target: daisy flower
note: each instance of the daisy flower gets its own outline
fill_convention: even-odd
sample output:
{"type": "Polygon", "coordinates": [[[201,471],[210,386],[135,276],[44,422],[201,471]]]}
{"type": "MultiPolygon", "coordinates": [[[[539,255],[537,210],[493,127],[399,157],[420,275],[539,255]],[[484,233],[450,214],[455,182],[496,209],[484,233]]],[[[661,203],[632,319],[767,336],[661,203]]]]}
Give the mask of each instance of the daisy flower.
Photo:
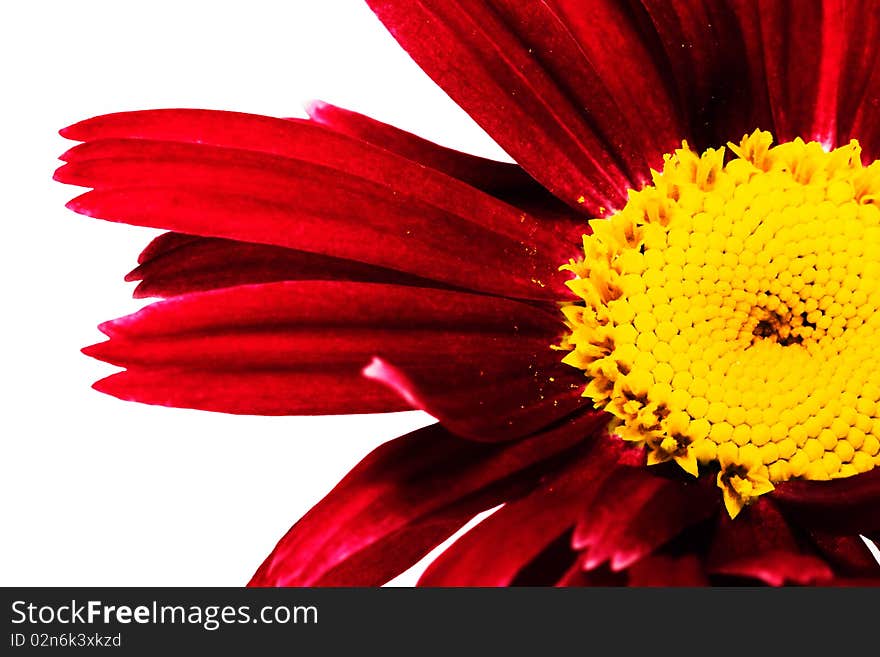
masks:
{"type": "Polygon", "coordinates": [[[482,0],[472,2],[369,0],[368,4],[412,58],[518,163],[506,164],[452,151],[348,110],[316,102],[303,121],[207,110],[168,109],[113,114],[86,120],[61,131],[79,144],[64,154],[56,179],[91,189],[68,204],[85,216],[169,230],[149,244],[128,280],[139,280],[136,296],[166,298],[101,326],[108,339],[84,351],[122,369],[94,386],[121,399],[230,413],[276,415],[427,411],[437,423],[382,445],[359,464],[284,536],[253,577],[252,585],[379,585],[410,567],[481,511],[500,507],[447,548],[423,573],[423,585],[512,585],[879,584],[880,568],[863,538],[880,536],[880,203],[880,15],[874,2],[751,1],[482,0]]]}

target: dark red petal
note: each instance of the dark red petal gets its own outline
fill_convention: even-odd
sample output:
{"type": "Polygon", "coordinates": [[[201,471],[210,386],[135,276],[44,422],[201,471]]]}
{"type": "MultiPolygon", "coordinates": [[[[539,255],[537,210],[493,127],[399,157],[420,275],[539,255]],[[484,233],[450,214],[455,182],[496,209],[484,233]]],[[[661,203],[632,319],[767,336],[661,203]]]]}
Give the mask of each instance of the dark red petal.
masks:
{"type": "Polygon", "coordinates": [[[580,204],[592,214],[625,204],[625,190],[648,175],[648,165],[659,165],[659,156],[677,144],[683,134],[653,62],[618,2],[594,3],[586,13],[581,5],[568,14],[545,3],[487,2],[453,3],[437,0],[413,3],[396,0],[370,0],[369,5],[416,62],[533,176],[563,200],[576,207],[580,204]]]}
{"type": "Polygon", "coordinates": [[[381,147],[459,179],[510,204],[523,209],[534,217],[549,222],[547,228],[561,236],[570,233],[569,242],[579,246],[581,236],[587,228],[580,211],[570,208],[550,193],[517,165],[485,159],[439,146],[412,134],[360,114],[322,102],[314,102],[307,109],[312,119],[332,129],[381,147]]]}
{"type": "Polygon", "coordinates": [[[576,549],[583,550],[583,564],[586,569],[592,569],[609,560],[612,570],[625,569],[677,536],[682,531],[708,517],[719,510],[717,488],[706,484],[707,478],[697,481],[674,475],[667,477],[643,467],[615,469],[600,487],[579,519],[573,537],[573,544],[576,549]]]}
{"type": "Polygon", "coordinates": [[[836,576],[853,577],[863,577],[880,576],[880,566],[862,539],[857,536],[837,536],[826,532],[812,531],[810,535],[811,540],[821,554],[832,567],[836,576]]]}
{"type": "Polygon", "coordinates": [[[746,49],[746,41],[760,44],[758,15],[754,3],[729,3],[722,0],[683,0],[675,3],[664,0],[642,0],[650,25],[656,32],[679,98],[698,148],[723,145],[729,140],[737,141],[743,134],[750,133],[757,127],[773,129],[772,115],[769,108],[761,48],[746,49]]]}
{"type": "Polygon", "coordinates": [[[422,138],[366,116],[325,102],[313,101],[306,109],[312,120],[337,132],[359,139],[435,169],[493,195],[523,188],[533,191],[544,189],[518,165],[483,158],[440,146],[422,138]]]}
{"type": "Polygon", "coordinates": [[[604,469],[613,466],[619,456],[618,442],[603,438],[587,445],[582,452],[556,474],[548,477],[528,496],[508,504],[472,529],[452,545],[429,566],[418,584],[426,586],[503,586],[511,584],[523,568],[544,551],[547,546],[573,526],[593,481],[604,476],[604,469]]]}
{"type": "Polygon", "coordinates": [[[596,569],[588,571],[584,570],[581,560],[577,560],[556,583],[556,587],[609,587],[626,586],[628,582],[628,575],[626,571],[613,572],[606,566],[602,566],[596,569]]]}
{"type": "Polygon", "coordinates": [[[760,2],[760,21],[765,70],[777,141],[789,141],[797,137],[832,143],[836,141],[837,95],[845,48],[845,13],[840,2],[805,3],[794,0],[774,0],[760,2]]]}
{"type": "Polygon", "coordinates": [[[880,32],[880,15],[873,0],[853,0],[847,13],[846,39],[843,40],[846,46],[846,54],[843,66],[845,73],[841,78],[838,121],[839,143],[843,144],[850,138],[857,138],[865,151],[865,158],[868,162],[880,158],[880,108],[880,32]]]}
{"type": "Polygon", "coordinates": [[[109,376],[93,384],[95,389],[123,400],[149,404],[236,414],[273,415],[325,415],[390,412],[412,409],[400,397],[379,384],[364,380],[357,368],[332,368],[326,367],[296,370],[240,370],[236,371],[150,366],[131,366],[126,370],[109,376]]]}
{"type": "Polygon", "coordinates": [[[440,172],[360,140],[334,132],[309,121],[293,121],[235,113],[198,110],[157,110],[109,115],[82,122],[62,131],[69,138],[94,140],[70,150],[63,157],[70,163],[55,173],[59,180],[98,189],[71,202],[72,209],[111,220],[162,227],[196,234],[278,245],[362,261],[468,287],[468,276],[474,276],[471,286],[504,293],[546,298],[566,291],[555,269],[572,255],[572,233],[558,234],[527,214],[440,172]],[[506,271],[500,284],[497,271],[506,271]]]}
{"type": "MultiPolygon", "coordinates": [[[[79,213],[115,221],[164,228],[195,234],[275,245],[350,259],[408,272],[459,286],[500,294],[538,298],[559,298],[566,294],[558,267],[564,259],[558,251],[550,261],[537,254],[535,246],[484,228],[461,215],[490,210],[476,207],[466,209],[467,197],[463,195],[456,214],[416,199],[398,194],[378,184],[309,163],[204,146],[173,145],[163,149],[169,159],[105,158],[67,164],[56,172],[57,180],[97,188],[70,201],[67,206],[79,213]]],[[[449,190],[450,198],[456,198],[454,189],[449,190]]]]}
{"type": "Polygon", "coordinates": [[[843,587],[876,587],[880,586],[880,577],[876,577],[872,578],[835,578],[826,583],[826,586],[843,587]]]}
{"type": "Polygon", "coordinates": [[[694,554],[687,554],[676,556],[661,554],[652,554],[640,560],[628,568],[628,582],[629,586],[646,587],[692,587],[709,585],[709,579],[705,571],[704,565],[700,557],[694,554]]]}
{"type": "Polygon", "coordinates": [[[140,265],[126,276],[127,281],[140,281],[134,293],[137,298],[152,296],[168,297],[186,293],[247,284],[274,282],[288,280],[328,280],[389,283],[399,285],[442,286],[429,280],[394,270],[374,266],[359,262],[275,246],[172,233],[166,233],[154,239],[139,257],[140,265]]]}
{"type": "Polygon", "coordinates": [[[549,350],[545,344],[530,344],[524,340],[517,345],[517,351],[476,358],[470,364],[451,361],[461,353],[455,349],[444,349],[441,343],[434,357],[424,368],[415,362],[407,363],[401,357],[375,358],[363,371],[365,376],[389,386],[413,407],[430,413],[456,434],[478,440],[506,440],[536,431],[558,419],[586,406],[580,395],[583,385],[583,378],[559,365],[557,353],[549,350]],[[388,361],[402,364],[398,368],[388,361]]]}
{"type": "Polygon", "coordinates": [[[595,417],[582,416],[579,420],[563,424],[551,431],[502,446],[486,445],[457,439],[437,424],[381,445],[357,466],[282,538],[251,580],[251,586],[379,585],[411,565],[455,530],[451,527],[480,508],[490,508],[530,488],[545,462],[581,441],[595,427],[595,417]]]}
{"type": "MultiPolygon", "coordinates": [[[[346,393],[350,393],[358,377],[370,391],[379,385],[359,374],[376,356],[398,365],[420,390],[416,406],[440,418],[455,433],[480,439],[507,439],[531,433],[582,407],[579,372],[562,364],[550,344],[558,338],[562,327],[555,307],[543,308],[511,300],[454,291],[367,283],[316,281],[299,281],[235,287],[187,295],[150,305],[135,314],[102,324],[101,329],[111,339],[84,350],[93,357],[131,369],[102,384],[102,389],[127,399],[178,399],[182,391],[150,389],[149,385],[174,385],[163,376],[149,377],[149,370],[180,373],[190,369],[200,382],[214,371],[223,376],[226,386],[234,386],[235,376],[268,371],[304,382],[310,373],[336,372],[346,393]]],[[[303,398],[320,397],[320,392],[307,390],[303,398]]],[[[249,412],[236,405],[236,412],[249,412]]]]}
{"type": "Polygon", "coordinates": [[[848,535],[877,533],[880,529],[880,467],[868,472],[844,478],[827,481],[791,481],[780,484],[772,494],[774,500],[787,516],[807,527],[848,535]]]}
{"type": "Polygon", "coordinates": [[[779,510],[765,496],[744,510],[733,520],[725,513],[719,513],[719,522],[710,553],[708,568],[710,573],[758,579],[772,586],[779,586],[788,582],[799,584],[814,584],[829,580],[833,574],[828,565],[808,548],[797,541],[779,510]]]}

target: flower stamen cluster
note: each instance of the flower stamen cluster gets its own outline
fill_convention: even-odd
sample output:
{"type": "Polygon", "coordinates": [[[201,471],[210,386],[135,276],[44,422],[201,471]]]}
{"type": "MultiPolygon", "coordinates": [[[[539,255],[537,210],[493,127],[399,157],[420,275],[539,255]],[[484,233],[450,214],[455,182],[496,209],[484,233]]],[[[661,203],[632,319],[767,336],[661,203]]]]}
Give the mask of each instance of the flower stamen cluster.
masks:
{"type": "Polygon", "coordinates": [[[771,133],[756,131],[729,147],[735,156],[725,163],[725,147],[698,154],[686,145],[665,157],[663,172],[652,172],[653,184],[631,194],[625,207],[609,218],[589,221],[593,233],[584,237],[584,257],[562,267],[575,275],[568,285],[580,300],[563,308],[569,332],[563,342],[566,363],[583,370],[588,379],[583,394],[614,417],[611,428],[623,438],[646,445],[648,464],[674,461],[695,477],[702,468],[716,467],[729,515],[791,477],[815,480],[852,476],[880,465],[880,201],[880,161],[864,167],[857,141],[828,152],[819,143],[796,140],[773,147],[771,133]]]}

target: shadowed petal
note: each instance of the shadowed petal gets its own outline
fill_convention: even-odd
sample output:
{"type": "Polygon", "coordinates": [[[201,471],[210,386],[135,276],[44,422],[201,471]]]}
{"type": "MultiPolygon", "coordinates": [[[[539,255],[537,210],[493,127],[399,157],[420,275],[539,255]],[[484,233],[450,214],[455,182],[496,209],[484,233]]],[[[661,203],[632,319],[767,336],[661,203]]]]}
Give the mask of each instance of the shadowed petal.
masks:
{"type": "Polygon", "coordinates": [[[662,554],[652,554],[633,564],[628,570],[628,585],[633,586],[658,587],[683,586],[687,587],[706,586],[710,583],[701,557],[695,554],[686,554],[679,556],[674,556],[662,554]]]}
{"type": "MultiPolygon", "coordinates": [[[[132,315],[105,323],[100,328],[110,339],[86,349],[86,354],[129,369],[101,383],[101,389],[126,399],[199,401],[197,388],[183,384],[191,379],[203,384],[213,371],[223,379],[223,389],[237,390],[257,374],[269,372],[276,377],[291,376],[291,380],[306,385],[310,374],[325,385],[331,372],[340,378],[341,389],[350,394],[359,379],[367,390],[375,390],[379,384],[359,374],[376,356],[396,364],[420,389],[417,406],[445,421],[453,432],[480,439],[507,439],[532,433],[583,406],[577,373],[561,363],[550,346],[563,328],[553,306],[542,308],[521,302],[454,291],[368,283],[321,281],[299,281],[235,287],[182,296],[153,304],[132,315]],[[170,375],[181,376],[181,390],[175,391],[170,375]],[[243,384],[235,384],[235,376],[241,375],[243,384]]],[[[289,399],[290,386],[283,386],[284,397],[277,400],[279,412],[288,404],[306,413],[310,402],[289,399]]],[[[237,400],[229,409],[217,407],[213,395],[196,408],[251,413],[237,400]]],[[[321,400],[320,392],[311,387],[299,395],[305,400],[321,400]]],[[[356,393],[351,400],[353,409],[361,405],[356,393]]],[[[272,389],[261,390],[262,397],[272,397],[272,389]]]]}
{"type": "Polygon", "coordinates": [[[306,109],[313,120],[331,129],[386,149],[454,177],[523,210],[546,223],[546,229],[561,236],[570,233],[572,244],[579,245],[581,236],[587,228],[580,210],[576,210],[561,202],[517,165],[481,158],[436,145],[417,136],[358,113],[316,100],[306,109]]]}
{"type": "Polygon", "coordinates": [[[709,571],[713,573],[758,579],[775,587],[789,582],[799,584],[815,584],[831,579],[832,572],[829,566],[805,546],[798,543],[782,515],[767,498],[762,497],[755,503],[747,507],[734,520],[724,513],[720,513],[718,526],[709,556],[709,571]]]}
{"type": "Polygon", "coordinates": [[[484,2],[457,3],[425,0],[415,3],[392,0],[370,0],[370,6],[412,58],[495,139],[510,155],[547,188],[569,204],[595,214],[612,207],[623,207],[626,187],[637,185],[648,173],[648,166],[659,165],[659,157],[684,136],[652,60],[618,2],[597,2],[566,15],[548,3],[484,2]],[[574,35],[569,25],[581,16],[590,20],[581,20],[574,35]]]}
{"type": "Polygon", "coordinates": [[[437,424],[384,444],[370,454],[284,536],[251,580],[251,586],[379,585],[410,566],[477,512],[512,498],[533,486],[543,462],[568,450],[595,429],[595,417],[584,416],[576,421],[564,423],[555,429],[502,447],[458,440],[437,424]]]}
{"type": "Polygon", "coordinates": [[[327,367],[298,369],[227,371],[212,369],[132,365],[93,384],[96,390],[123,400],[156,405],[229,413],[271,416],[284,415],[323,415],[373,413],[412,410],[411,406],[384,386],[363,379],[358,368],[331,368],[327,367]]]}
{"type": "Polygon", "coordinates": [[[826,532],[812,531],[809,536],[818,550],[833,568],[836,576],[853,577],[880,577],[880,566],[862,539],[857,536],[837,536],[826,532]]]}
{"type": "Polygon", "coordinates": [[[724,0],[683,0],[675,3],[664,0],[641,0],[650,24],[656,32],[666,61],[698,150],[722,145],[752,131],[758,126],[770,130],[773,124],[767,93],[762,54],[759,49],[751,52],[746,46],[746,39],[758,40],[759,24],[753,3],[731,3],[724,0]]]}
{"type": "Polygon", "coordinates": [[[555,234],[529,215],[449,176],[362,141],[333,132],[310,121],[294,121],[225,112],[190,110],[158,110],[104,116],[81,123],[62,131],[69,138],[96,139],[67,151],[67,164],[55,173],[59,181],[96,188],[68,203],[71,208],[85,215],[212,237],[275,245],[363,262],[482,291],[533,298],[557,298],[565,294],[563,277],[555,269],[573,253],[573,233],[555,234]]]}
{"type": "Polygon", "coordinates": [[[675,537],[682,531],[715,513],[719,509],[718,491],[706,477],[701,480],[687,480],[677,476],[665,477],[643,467],[629,467],[615,470],[598,490],[591,504],[581,514],[574,533],[573,544],[576,549],[583,550],[583,564],[586,569],[592,569],[609,560],[612,570],[625,569],[675,537]]]}
{"type": "Polygon", "coordinates": [[[520,571],[542,553],[550,544],[573,526],[584,505],[589,503],[591,489],[595,480],[605,478],[607,470],[615,467],[623,448],[617,440],[604,439],[593,442],[559,472],[543,481],[528,496],[507,505],[472,529],[452,545],[429,566],[419,583],[426,586],[504,586],[512,583],[520,571]]]}
{"type": "Polygon", "coordinates": [[[774,500],[786,515],[807,527],[851,535],[880,532],[880,467],[870,471],[849,477],[825,481],[791,481],[778,485],[772,495],[774,500]]]}
{"type": "Polygon", "coordinates": [[[843,7],[839,2],[805,3],[790,0],[776,0],[761,3],[761,30],[766,76],[774,118],[775,136],[778,142],[789,141],[799,136],[807,140],[813,139],[826,143],[833,143],[836,139],[837,91],[844,49],[844,40],[840,38],[843,26],[843,7]]]}
{"type": "Polygon", "coordinates": [[[151,297],[167,297],[193,292],[249,284],[297,280],[330,280],[360,282],[373,282],[426,287],[445,287],[441,284],[398,271],[349,260],[270,245],[243,242],[219,238],[201,237],[172,232],[160,235],[149,244],[139,258],[139,265],[125,277],[127,281],[140,281],[134,292],[136,298],[151,297]]]}
{"type": "Polygon", "coordinates": [[[864,160],[869,161],[880,159],[880,122],[877,118],[880,114],[880,40],[880,15],[873,0],[851,0],[846,17],[847,24],[845,44],[846,54],[843,66],[845,73],[841,78],[839,93],[838,128],[838,143],[844,144],[851,138],[858,139],[864,150],[864,160]]]}

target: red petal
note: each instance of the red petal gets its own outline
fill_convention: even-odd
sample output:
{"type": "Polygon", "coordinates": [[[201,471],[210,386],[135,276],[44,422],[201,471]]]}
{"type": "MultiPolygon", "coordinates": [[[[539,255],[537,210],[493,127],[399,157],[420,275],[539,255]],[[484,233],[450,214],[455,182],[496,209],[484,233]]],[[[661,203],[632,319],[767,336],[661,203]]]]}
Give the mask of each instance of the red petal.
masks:
{"type": "Polygon", "coordinates": [[[458,3],[427,1],[416,4],[395,0],[370,0],[369,5],[416,62],[533,176],[563,200],[577,207],[579,197],[586,197],[585,211],[598,214],[600,208],[623,207],[627,187],[640,182],[648,173],[648,165],[659,165],[659,158],[683,136],[653,61],[616,3],[597,3],[586,13],[581,5],[563,19],[572,22],[577,39],[547,3],[486,2],[458,3]],[[593,32],[579,16],[595,20],[593,32]]]}
{"type": "Polygon", "coordinates": [[[837,94],[845,47],[844,30],[845,22],[843,6],[838,2],[806,3],[791,0],[780,0],[761,3],[760,21],[766,77],[774,119],[776,141],[789,141],[797,137],[832,143],[836,142],[837,94]]]}
{"type": "Polygon", "coordinates": [[[570,448],[582,439],[596,419],[583,417],[579,422],[567,423],[555,430],[503,446],[493,446],[459,440],[437,424],[384,444],[370,454],[284,536],[250,581],[252,586],[379,585],[410,566],[453,531],[452,524],[463,524],[480,507],[489,508],[517,494],[523,486],[531,486],[540,463],[570,448]]]}
{"type": "Polygon", "coordinates": [[[386,387],[362,379],[358,368],[326,368],[305,370],[243,371],[228,371],[205,369],[131,366],[126,370],[102,379],[93,385],[95,389],[123,400],[158,405],[239,414],[266,415],[305,415],[374,413],[408,410],[412,408],[386,387]]]}
{"type": "MultiPolygon", "coordinates": [[[[111,340],[85,349],[87,354],[131,370],[102,383],[102,389],[127,399],[143,397],[143,401],[192,399],[192,393],[176,389],[165,373],[181,374],[189,370],[201,384],[216,371],[226,385],[235,387],[235,376],[271,371],[277,376],[288,375],[301,384],[313,373],[336,372],[346,393],[351,393],[361,369],[377,356],[399,365],[421,390],[418,406],[444,420],[453,431],[475,438],[504,439],[528,434],[582,407],[578,371],[563,365],[551,347],[562,327],[554,307],[544,309],[516,301],[452,291],[367,283],[304,281],[234,287],[183,296],[153,304],[134,314],[100,326],[111,340]],[[162,374],[150,377],[151,368],[162,374]],[[150,389],[160,384],[171,389],[150,389]]],[[[286,385],[279,409],[286,403],[308,412],[308,402],[288,399],[290,387],[286,385]]],[[[321,397],[314,387],[300,395],[307,400],[321,397]]],[[[237,404],[235,410],[212,407],[213,411],[252,412],[237,404]]],[[[367,390],[376,390],[377,383],[361,378],[367,390]]]]}
{"type": "Polygon", "coordinates": [[[628,582],[629,586],[644,587],[693,587],[709,585],[709,579],[705,571],[704,565],[698,555],[688,554],[677,556],[673,556],[661,554],[652,554],[633,564],[627,571],[629,576],[628,582]]]}
{"type": "Polygon", "coordinates": [[[565,294],[562,276],[555,273],[559,263],[567,260],[575,249],[571,233],[559,235],[528,215],[444,174],[366,143],[328,130],[308,121],[293,121],[233,113],[192,110],[159,110],[110,115],[85,121],[62,132],[72,138],[100,140],[71,149],[64,157],[70,162],[55,174],[59,180],[98,189],[73,200],[69,206],[82,213],[118,221],[162,227],[203,235],[284,246],[386,266],[462,286],[542,298],[565,294]]]}
{"type": "Polygon", "coordinates": [[[575,211],[555,197],[517,165],[485,159],[436,145],[417,136],[360,114],[322,102],[313,102],[307,110],[312,119],[334,130],[381,147],[459,179],[508,203],[525,210],[530,214],[551,224],[548,228],[560,236],[571,234],[565,240],[578,245],[587,227],[579,210],[575,211]]]}
{"type": "Polygon", "coordinates": [[[874,533],[880,531],[880,467],[867,472],[844,478],[827,481],[790,481],[779,485],[772,494],[774,500],[786,514],[804,526],[849,535],[874,533]]]}
{"type": "Polygon", "coordinates": [[[581,561],[577,560],[560,579],[556,582],[555,586],[560,587],[609,587],[626,586],[628,582],[627,571],[615,572],[605,566],[589,571],[584,570],[581,561]]]}
{"type": "Polygon", "coordinates": [[[780,586],[788,582],[799,584],[813,584],[829,580],[832,576],[831,570],[826,563],[797,542],[781,513],[765,498],[760,498],[757,502],[746,508],[734,520],[724,513],[719,513],[719,524],[709,556],[709,571],[713,573],[758,579],[772,586],[780,586]]]}
{"type": "Polygon", "coordinates": [[[864,150],[866,161],[880,159],[880,73],[880,15],[873,0],[857,0],[851,3],[851,9],[847,14],[846,39],[841,39],[847,49],[838,97],[839,105],[838,128],[840,145],[852,138],[858,139],[864,150]]]}
{"type": "Polygon", "coordinates": [[[584,550],[583,567],[590,570],[609,560],[612,570],[625,569],[677,536],[682,531],[715,513],[718,508],[717,487],[706,485],[707,477],[700,481],[687,480],[679,476],[664,477],[643,467],[616,469],[602,485],[578,521],[573,538],[574,548],[584,550]]]}
{"type": "Polygon", "coordinates": [[[463,181],[476,188],[494,195],[524,188],[532,192],[544,191],[541,186],[517,165],[483,158],[440,146],[413,134],[355,112],[320,101],[314,101],[306,109],[312,120],[332,130],[369,143],[430,167],[463,181]]]}
{"type": "Polygon", "coordinates": [[[758,128],[772,129],[773,125],[767,94],[763,63],[759,49],[746,49],[746,42],[755,43],[760,41],[758,15],[752,3],[732,7],[725,1],[685,0],[670,3],[666,0],[641,0],[651,25],[656,32],[669,66],[669,72],[676,88],[698,148],[722,145],[758,128]]]}
{"type": "Polygon", "coordinates": [[[186,235],[172,232],[163,234],[152,241],[139,258],[140,265],[126,276],[127,281],[140,280],[133,296],[138,298],[152,296],[168,297],[186,293],[239,285],[294,280],[327,280],[388,283],[429,287],[442,286],[437,283],[401,272],[350,260],[268,245],[186,235]]]}
{"type": "Polygon", "coordinates": [[[419,584],[426,586],[504,586],[512,583],[520,571],[534,559],[552,542],[573,526],[593,480],[602,476],[605,469],[615,462],[619,452],[616,441],[601,439],[593,442],[558,473],[545,479],[529,496],[508,504],[475,527],[457,541],[434,561],[425,572],[419,584]]]}
{"type": "Polygon", "coordinates": [[[817,548],[833,568],[836,576],[853,577],[863,577],[880,576],[880,566],[862,539],[857,536],[837,536],[827,533],[814,531],[810,533],[810,537],[817,548]]]}

